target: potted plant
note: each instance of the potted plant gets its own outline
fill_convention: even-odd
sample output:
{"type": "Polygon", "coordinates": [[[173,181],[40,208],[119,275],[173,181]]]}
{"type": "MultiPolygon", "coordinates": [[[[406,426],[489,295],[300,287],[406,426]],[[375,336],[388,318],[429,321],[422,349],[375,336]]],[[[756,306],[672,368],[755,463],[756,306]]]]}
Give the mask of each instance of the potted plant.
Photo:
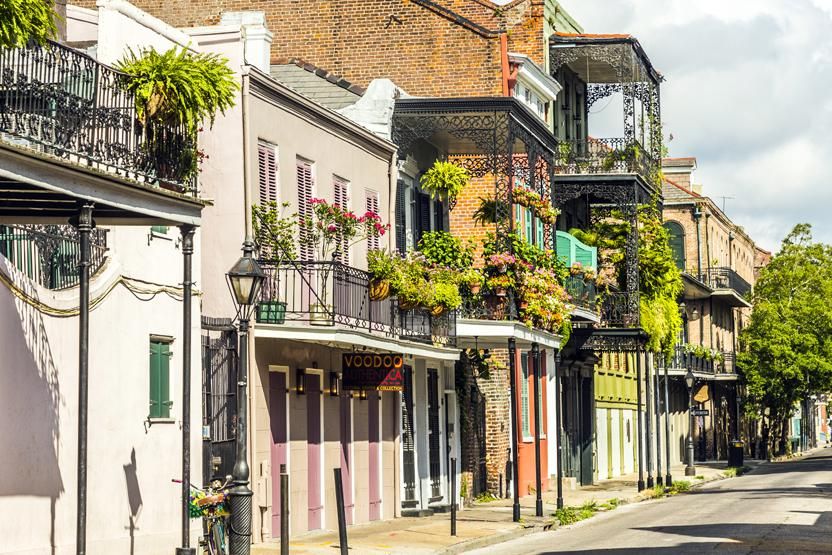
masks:
{"type": "Polygon", "coordinates": [[[310,306],[311,319],[310,323],[318,325],[328,325],[332,323],[333,308],[329,301],[329,278],[337,263],[338,258],[352,246],[368,238],[383,236],[389,226],[382,225],[378,214],[369,211],[360,217],[336,204],[330,204],[324,199],[314,198],[309,201],[312,207],[311,217],[299,219],[299,225],[302,239],[311,246],[318,262],[318,289],[315,293],[317,301],[310,306]]]}
{"type": "Polygon", "coordinates": [[[466,286],[472,295],[476,295],[480,292],[484,279],[482,272],[475,268],[469,268],[461,273],[459,277],[460,283],[466,286]]]}
{"type": "Polygon", "coordinates": [[[197,135],[204,119],[212,126],[217,112],[224,113],[234,106],[239,85],[226,59],[216,54],[193,52],[186,48],[173,47],[161,53],[150,47],[137,52],[130,49],[124,58],[116,63],[116,68],[127,75],[120,85],[135,96],[136,115],[141,129],[141,149],[147,157],[144,170],[167,182],[182,183],[196,177],[202,157],[196,149],[197,135]]]}
{"type": "Polygon", "coordinates": [[[256,318],[258,322],[280,324],[284,324],[287,303],[279,299],[280,293],[279,275],[286,262],[297,259],[295,238],[297,234],[297,214],[284,214],[290,207],[289,203],[270,202],[264,205],[252,205],[252,218],[255,240],[259,248],[261,258],[274,267],[274,271],[269,273],[261,288],[261,300],[257,307],[256,318]]]}
{"type": "Polygon", "coordinates": [[[411,310],[420,305],[430,307],[433,291],[427,277],[427,270],[423,257],[418,253],[410,252],[407,257],[401,260],[398,271],[394,272],[391,281],[391,289],[398,297],[399,308],[403,310],[411,310]]]}
{"type": "Polygon", "coordinates": [[[399,269],[398,266],[401,259],[383,250],[372,250],[367,253],[368,272],[372,275],[369,286],[369,296],[371,300],[378,301],[386,299],[391,294],[391,281],[399,269]]]}
{"type": "Polygon", "coordinates": [[[442,231],[426,232],[419,241],[418,249],[427,263],[435,267],[459,270],[470,268],[473,263],[474,246],[469,242],[466,244],[448,232],[442,231]]]}
{"type": "Polygon", "coordinates": [[[468,170],[452,162],[438,160],[420,177],[420,184],[423,190],[429,193],[432,198],[453,202],[461,191],[468,185],[471,176],[468,170]]]}
{"type": "Polygon", "coordinates": [[[503,273],[486,278],[486,285],[493,293],[495,295],[499,297],[506,297],[508,289],[514,286],[514,279],[508,274],[503,273]]]}
{"type": "Polygon", "coordinates": [[[450,271],[444,269],[432,273],[431,278],[431,282],[433,286],[433,294],[431,299],[429,308],[433,316],[440,316],[446,312],[455,310],[461,306],[462,300],[457,282],[457,277],[450,271]]]}

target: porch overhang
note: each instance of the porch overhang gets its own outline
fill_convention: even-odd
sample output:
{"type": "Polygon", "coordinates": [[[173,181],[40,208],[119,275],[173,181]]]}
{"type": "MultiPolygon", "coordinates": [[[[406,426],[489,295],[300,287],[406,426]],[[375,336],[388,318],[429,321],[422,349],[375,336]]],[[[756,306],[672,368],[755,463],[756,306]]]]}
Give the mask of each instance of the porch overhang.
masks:
{"type": "Polygon", "coordinates": [[[579,306],[575,306],[571,312],[573,319],[578,319],[582,321],[598,324],[601,320],[600,316],[597,311],[595,311],[579,306]]]}
{"type": "Polygon", "coordinates": [[[717,301],[727,305],[728,306],[738,308],[752,308],[752,304],[745,299],[732,289],[715,289],[712,294],[712,298],[717,301]]]}
{"type": "Polygon", "coordinates": [[[642,350],[648,339],[647,335],[643,329],[637,327],[625,328],[592,328],[586,327],[573,329],[570,346],[576,353],[580,351],[609,352],[638,352],[642,350]]]}
{"type": "Polygon", "coordinates": [[[77,215],[80,203],[94,203],[94,219],[98,225],[200,225],[201,211],[208,203],[193,196],[164,189],[152,184],[139,182],[108,172],[80,165],[52,155],[0,140],[0,222],[28,224],[66,224],[69,219],[77,215]]]}
{"type": "Polygon", "coordinates": [[[556,69],[566,63],[585,83],[606,83],[635,82],[649,80],[656,84],[663,82],[663,77],[655,68],[638,40],[634,36],[623,34],[583,34],[558,32],[553,34],[549,39],[550,59],[554,60],[551,66],[556,69]]]}
{"type": "Polygon", "coordinates": [[[459,361],[460,351],[456,348],[425,344],[348,328],[337,325],[326,326],[304,325],[283,325],[258,323],[254,328],[253,332],[256,339],[272,339],[286,340],[310,343],[344,349],[352,349],[356,347],[361,347],[374,352],[398,352],[415,357],[446,361],[459,361]]]}
{"type": "Polygon", "coordinates": [[[492,349],[499,348],[506,348],[508,339],[514,339],[518,347],[528,349],[534,343],[546,348],[559,349],[561,345],[561,337],[545,331],[530,327],[520,322],[503,320],[457,319],[457,343],[462,347],[471,348],[475,347],[492,349]]]}
{"type": "Polygon", "coordinates": [[[685,272],[682,273],[683,283],[683,298],[686,300],[703,300],[709,298],[713,292],[713,290],[700,280],[685,272]]]}

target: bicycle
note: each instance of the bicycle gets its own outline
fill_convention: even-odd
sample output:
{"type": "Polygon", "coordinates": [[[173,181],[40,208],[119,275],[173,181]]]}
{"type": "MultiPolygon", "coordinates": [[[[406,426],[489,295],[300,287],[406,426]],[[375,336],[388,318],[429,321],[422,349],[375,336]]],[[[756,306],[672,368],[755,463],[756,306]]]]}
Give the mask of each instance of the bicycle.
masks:
{"type": "MultiPolygon", "coordinates": [[[[228,535],[226,531],[228,518],[230,514],[226,501],[225,491],[229,485],[231,479],[229,475],[224,483],[215,479],[208,486],[201,488],[190,483],[189,510],[191,518],[203,518],[205,525],[205,533],[199,544],[204,546],[208,555],[229,555],[228,535]]],[[[182,484],[181,480],[173,479],[172,482],[182,484]]]]}

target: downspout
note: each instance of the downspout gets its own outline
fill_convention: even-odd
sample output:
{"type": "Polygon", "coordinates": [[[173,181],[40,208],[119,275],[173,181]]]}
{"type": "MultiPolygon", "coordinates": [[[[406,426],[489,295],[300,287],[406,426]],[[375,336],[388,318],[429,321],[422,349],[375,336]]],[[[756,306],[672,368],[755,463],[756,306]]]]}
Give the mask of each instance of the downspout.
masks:
{"type": "Polygon", "coordinates": [[[705,239],[706,257],[707,255],[706,264],[710,274],[708,274],[710,277],[711,261],[711,257],[710,244],[708,230],[708,222],[710,217],[710,213],[705,213],[705,239]]]}
{"type": "Polygon", "coordinates": [[[693,217],[696,224],[697,253],[697,275],[698,279],[702,280],[702,258],[701,235],[700,225],[701,215],[702,215],[698,205],[694,204],[693,207],[693,217]]]}
{"type": "Polygon", "coordinates": [[[500,55],[502,79],[502,92],[503,96],[509,96],[510,92],[509,88],[510,70],[507,45],[507,35],[504,31],[500,33],[500,55]]]}
{"type": "Polygon", "coordinates": [[[242,129],[243,139],[243,202],[245,229],[245,236],[250,236],[253,232],[252,227],[250,207],[251,206],[250,189],[251,177],[250,179],[251,164],[249,158],[251,147],[249,133],[250,129],[248,116],[249,108],[250,80],[249,66],[243,65],[241,73],[242,83],[241,92],[242,129]]]}

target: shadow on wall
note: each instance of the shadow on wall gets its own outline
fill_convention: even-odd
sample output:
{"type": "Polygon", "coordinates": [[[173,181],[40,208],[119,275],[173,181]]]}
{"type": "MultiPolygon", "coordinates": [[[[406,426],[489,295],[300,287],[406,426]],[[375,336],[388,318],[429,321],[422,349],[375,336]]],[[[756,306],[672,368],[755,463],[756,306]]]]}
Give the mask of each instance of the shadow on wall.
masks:
{"type": "Polygon", "coordinates": [[[138,528],[137,523],[143,504],[142,498],[137,475],[137,468],[135,448],[132,448],[130,458],[130,463],[123,466],[125,477],[130,516],[129,517],[128,528],[130,536],[130,555],[135,554],[135,532],[138,528]]]}
{"type": "MultiPolygon", "coordinates": [[[[55,546],[55,501],[65,491],[59,463],[60,433],[60,409],[64,401],[61,394],[58,374],[42,316],[35,308],[14,297],[6,287],[0,287],[0,405],[3,409],[4,418],[0,422],[0,468],[16,470],[12,472],[0,472],[0,496],[24,496],[47,497],[51,499],[51,545],[55,546]]],[[[28,280],[13,269],[0,256],[0,270],[27,289],[27,293],[34,296],[36,292],[28,280]]]]}

